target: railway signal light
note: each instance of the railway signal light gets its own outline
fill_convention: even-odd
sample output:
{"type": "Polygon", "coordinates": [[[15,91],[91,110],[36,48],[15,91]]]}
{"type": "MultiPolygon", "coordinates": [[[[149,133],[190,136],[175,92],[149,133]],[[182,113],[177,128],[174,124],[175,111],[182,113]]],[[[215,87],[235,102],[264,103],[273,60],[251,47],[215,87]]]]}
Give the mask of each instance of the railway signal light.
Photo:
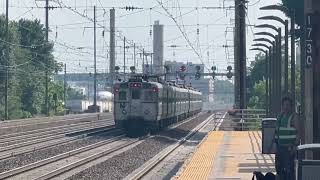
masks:
{"type": "Polygon", "coordinates": [[[167,65],[164,66],[166,73],[169,73],[170,71],[170,67],[167,65]]]}
{"type": "Polygon", "coordinates": [[[130,69],[132,74],[134,74],[136,69],[135,70],[135,66],[131,66],[130,69]]]}
{"type": "Polygon", "coordinates": [[[186,66],[182,65],[180,68],[181,73],[182,72],[185,72],[186,70],[186,66]]]}
{"type": "Polygon", "coordinates": [[[201,69],[201,68],[198,64],[196,67],[197,72],[198,71],[202,70],[201,69]]]}
{"type": "Polygon", "coordinates": [[[115,66],[115,70],[117,74],[120,69],[120,67],[119,66],[115,66]]]}
{"type": "Polygon", "coordinates": [[[195,79],[198,80],[201,78],[201,71],[200,73],[201,67],[200,66],[196,66],[196,71],[197,71],[195,75],[195,79]]]}

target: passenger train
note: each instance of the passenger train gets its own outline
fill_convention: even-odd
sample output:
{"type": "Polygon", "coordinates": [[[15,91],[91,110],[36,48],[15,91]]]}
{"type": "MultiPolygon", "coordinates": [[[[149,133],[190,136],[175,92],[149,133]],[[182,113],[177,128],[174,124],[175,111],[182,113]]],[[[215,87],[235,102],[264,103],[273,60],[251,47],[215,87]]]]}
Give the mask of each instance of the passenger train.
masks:
{"type": "Polygon", "coordinates": [[[173,84],[173,83],[157,81],[150,81],[140,77],[132,77],[126,82],[118,83],[114,85],[114,117],[117,128],[118,127],[124,128],[128,134],[132,134],[149,132],[153,132],[168,126],[179,121],[181,121],[200,112],[202,108],[202,93],[189,87],[184,87],[173,84]]]}

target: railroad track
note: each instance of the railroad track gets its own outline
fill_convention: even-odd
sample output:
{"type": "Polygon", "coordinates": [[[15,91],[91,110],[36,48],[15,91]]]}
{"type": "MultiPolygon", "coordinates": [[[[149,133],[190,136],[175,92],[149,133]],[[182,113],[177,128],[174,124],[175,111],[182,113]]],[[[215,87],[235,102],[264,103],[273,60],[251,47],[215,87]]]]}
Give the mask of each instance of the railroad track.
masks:
{"type": "Polygon", "coordinates": [[[212,114],[207,120],[203,122],[195,128],[183,138],[181,139],[177,142],[162,151],[156,156],[148,161],[142,166],[130,174],[124,179],[129,180],[135,180],[142,179],[147,175],[154,169],[171,154],[184,144],[197,133],[212,121],[215,120],[214,122],[214,126],[213,130],[214,130],[218,129],[222,122],[220,121],[216,121],[216,114],[212,114]]]}
{"type": "Polygon", "coordinates": [[[106,121],[92,122],[80,123],[82,124],[67,125],[50,128],[43,129],[39,130],[35,130],[28,133],[22,132],[24,133],[11,134],[3,136],[0,136],[0,147],[2,147],[23,142],[31,141],[32,140],[39,139],[52,136],[58,136],[62,134],[70,133],[88,129],[103,127],[106,126],[111,125],[114,123],[110,120],[106,121]]]}
{"type": "Polygon", "coordinates": [[[96,130],[88,131],[87,133],[83,133],[73,137],[66,137],[64,134],[59,136],[55,136],[52,141],[45,141],[49,139],[41,139],[37,140],[10,146],[2,148],[0,148],[0,160],[1,160],[22,154],[39,150],[46,148],[52,147],[56,145],[60,145],[68,143],[79,140],[80,138],[85,139],[83,138],[88,138],[95,134],[107,134],[116,133],[122,131],[121,129],[116,129],[114,125],[110,125],[112,126],[103,126],[106,128],[96,130]]]}
{"type": "Polygon", "coordinates": [[[9,134],[15,134],[23,133],[27,134],[33,131],[33,132],[36,131],[45,130],[49,128],[57,127],[67,125],[72,125],[84,123],[95,122],[103,121],[103,120],[107,119],[111,120],[112,118],[112,116],[111,115],[105,116],[106,115],[98,117],[93,117],[89,116],[87,117],[83,117],[71,120],[67,119],[47,122],[31,124],[29,124],[26,122],[28,124],[22,125],[16,125],[8,127],[1,127],[1,124],[0,127],[0,136],[7,137],[11,135],[9,134]]]}
{"type": "Polygon", "coordinates": [[[11,179],[49,179],[58,175],[66,172],[74,168],[85,164],[89,162],[107,155],[117,151],[128,146],[139,142],[144,140],[140,139],[131,139],[125,138],[125,134],[123,134],[116,137],[109,139],[87,146],[80,148],[49,158],[40,161],[24,166],[1,173],[0,174],[0,179],[10,178],[11,179]]]}
{"type": "Polygon", "coordinates": [[[48,117],[34,118],[28,119],[24,119],[5,121],[0,121],[0,128],[10,128],[19,126],[23,126],[32,125],[49,123],[56,122],[71,121],[84,119],[84,120],[88,118],[96,118],[99,116],[97,115],[104,117],[104,116],[108,117],[112,117],[112,113],[107,113],[99,114],[101,113],[96,113],[94,114],[83,114],[63,116],[48,117]]]}
{"type": "MultiPolygon", "coordinates": [[[[100,141],[97,143],[92,144],[61,154],[45,159],[20,167],[1,173],[0,174],[0,179],[10,178],[11,179],[50,179],[54,178],[58,179],[76,171],[82,170],[90,164],[95,164],[101,159],[105,159],[111,157],[111,155],[115,153],[119,153],[128,149],[128,146],[133,147],[147,139],[155,137],[156,136],[151,136],[145,137],[141,139],[129,139],[124,136],[124,134],[120,135],[110,139],[100,141]]],[[[174,151],[202,128],[208,124],[212,118],[207,120],[203,122],[195,128],[186,136],[173,145],[171,145],[163,151],[162,151],[154,158],[148,161],[143,166],[132,173],[129,177],[132,177],[129,179],[139,179],[143,177],[161,162],[166,157],[174,151]]],[[[176,125],[169,128],[170,129],[175,128],[194,119],[200,116],[196,116],[191,118],[187,121],[182,122],[176,125]]]]}

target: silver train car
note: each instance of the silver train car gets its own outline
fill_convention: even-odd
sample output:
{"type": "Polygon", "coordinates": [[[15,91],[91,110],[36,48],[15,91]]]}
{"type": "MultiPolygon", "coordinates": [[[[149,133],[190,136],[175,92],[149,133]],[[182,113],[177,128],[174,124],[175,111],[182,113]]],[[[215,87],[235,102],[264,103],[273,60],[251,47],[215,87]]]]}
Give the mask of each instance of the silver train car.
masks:
{"type": "Polygon", "coordinates": [[[124,128],[126,132],[132,134],[132,133],[143,132],[156,131],[176,122],[181,121],[200,112],[202,108],[202,93],[191,88],[187,88],[179,87],[170,83],[149,82],[145,81],[140,78],[134,78],[126,82],[118,83],[114,85],[114,118],[117,127],[124,128]]]}

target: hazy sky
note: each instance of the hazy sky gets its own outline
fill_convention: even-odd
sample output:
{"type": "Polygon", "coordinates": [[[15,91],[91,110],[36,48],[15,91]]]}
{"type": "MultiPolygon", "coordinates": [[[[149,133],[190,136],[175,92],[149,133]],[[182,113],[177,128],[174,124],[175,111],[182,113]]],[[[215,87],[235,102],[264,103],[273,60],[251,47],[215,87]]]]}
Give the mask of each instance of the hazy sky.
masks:
{"type": "MultiPolygon", "coordinates": [[[[58,0],[67,7],[50,10],[49,22],[51,31],[49,37],[55,44],[55,56],[58,61],[67,63],[67,68],[68,72],[93,72],[93,23],[85,17],[93,18],[93,6],[97,5],[97,19],[98,23],[97,36],[98,72],[106,72],[109,60],[108,54],[109,44],[109,9],[115,6],[116,14],[116,27],[117,35],[124,36],[131,41],[136,43],[139,48],[143,48],[150,52],[152,51],[152,37],[150,34],[151,26],[155,20],[160,20],[160,24],[164,24],[165,54],[165,60],[186,61],[197,63],[204,63],[209,69],[213,64],[217,65],[220,71],[224,70],[228,64],[233,65],[233,36],[232,29],[234,25],[234,0],[228,0],[129,0],[58,0]],[[197,52],[202,55],[200,59],[189,45],[177,26],[170,16],[175,18],[178,25],[185,34],[187,38],[197,52]],[[133,6],[143,8],[132,11],[127,11],[120,7],[133,6]],[[157,2],[162,2],[166,10],[157,2]],[[176,44],[176,48],[168,47],[176,44]],[[214,7],[212,10],[205,7],[214,7]],[[199,34],[196,33],[199,28],[199,34]],[[105,29],[101,28],[105,25],[105,29]],[[102,36],[104,30],[104,36],[102,36]]],[[[17,20],[20,18],[35,18],[39,19],[44,23],[45,14],[44,1],[40,0],[10,0],[10,20],[17,20]]],[[[284,17],[281,13],[273,11],[260,11],[259,7],[272,4],[280,3],[280,0],[250,0],[248,7],[247,23],[251,25],[259,24],[264,22],[256,19],[260,16],[265,15],[275,15],[284,17]]],[[[117,57],[116,64],[122,66],[123,64],[123,42],[118,36],[116,44],[117,57]]],[[[248,48],[252,44],[253,32],[259,31],[250,25],[247,29],[247,42],[248,48]]],[[[132,65],[133,47],[126,51],[127,57],[127,64],[132,65]]],[[[5,13],[5,0],[0,1],[0,13],[5,13]]],[[[248,52],[248,60],[252,61],[256,52],[248,52]]],[[[58,6],[56,1],[50,1],[51,6],[58,6]]],[[[137,55],[138,63],[141,56],[137,55]]],[[[137,53],[141,52],[137,49],[137,53]]]]}

